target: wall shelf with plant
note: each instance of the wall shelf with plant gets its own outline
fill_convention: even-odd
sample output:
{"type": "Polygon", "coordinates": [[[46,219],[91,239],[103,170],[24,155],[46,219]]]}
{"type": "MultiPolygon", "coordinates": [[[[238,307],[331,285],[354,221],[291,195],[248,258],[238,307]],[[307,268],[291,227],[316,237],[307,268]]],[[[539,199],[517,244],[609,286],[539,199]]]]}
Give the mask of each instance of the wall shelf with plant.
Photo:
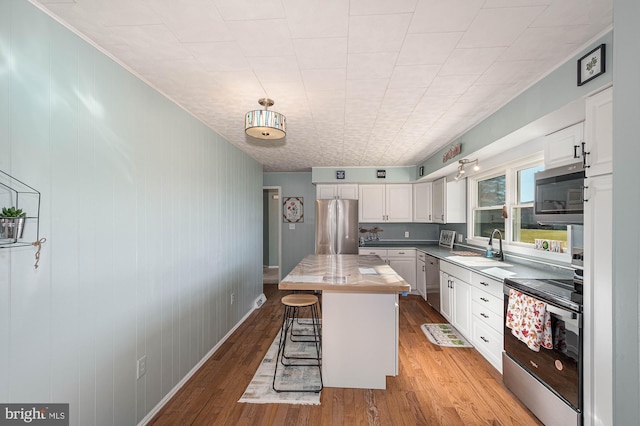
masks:
{"type": "Polygon", "coordinates": [[[30,186],[0,170],[0,248],[7,248],[33,245],[40,240],[39,235],[40,192],[30,186]]]}

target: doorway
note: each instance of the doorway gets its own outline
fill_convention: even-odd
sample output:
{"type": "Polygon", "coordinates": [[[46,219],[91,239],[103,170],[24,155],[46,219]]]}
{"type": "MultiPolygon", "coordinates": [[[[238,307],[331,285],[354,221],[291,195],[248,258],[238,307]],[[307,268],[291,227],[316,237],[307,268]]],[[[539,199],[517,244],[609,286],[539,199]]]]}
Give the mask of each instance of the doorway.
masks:
{"type": "Polygon", "coordinates": [[[263,189],[263,284],[279,284],[281,277],[281,187],[271,186],[265,186],[263,189]]]}

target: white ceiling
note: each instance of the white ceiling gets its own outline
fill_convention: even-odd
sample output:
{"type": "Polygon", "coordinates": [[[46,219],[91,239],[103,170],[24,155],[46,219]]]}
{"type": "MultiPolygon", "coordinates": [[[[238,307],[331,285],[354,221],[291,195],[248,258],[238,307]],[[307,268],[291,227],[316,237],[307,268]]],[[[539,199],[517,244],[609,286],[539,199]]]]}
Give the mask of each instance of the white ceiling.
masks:
{"type": "Polygon", "coordinates": [[[413,166],[438,151],[575,54],[590,41],[612,27],[612,0],[31,0],[105,50],[239,148],[264,164],[264,171],[303,171],[315,166],[413,166]],[[287,135],[284,140],[266,142],[245,136],[244,118],[247,111],[261,108],[256,101],[263,96],[276,100],[273,109],[287,116],[287,135]]]}

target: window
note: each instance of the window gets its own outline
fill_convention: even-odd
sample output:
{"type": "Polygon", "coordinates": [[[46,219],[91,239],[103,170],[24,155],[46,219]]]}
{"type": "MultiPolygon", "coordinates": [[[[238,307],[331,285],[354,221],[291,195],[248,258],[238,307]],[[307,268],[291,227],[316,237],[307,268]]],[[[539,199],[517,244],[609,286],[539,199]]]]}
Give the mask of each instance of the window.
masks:
{"type": "Polygon", "coordinates": [[[534,173],[545,169],[541,161],[529,161],[512,165],[469,180],[472,192],[471,207],[473,220],[471,224],[470,234],[479,239],[483,238],[488,239],[491,235],[494,229],[500,230],[506,242],[526,248],[533,249],[536,239],[557,240],[562,241],[562,247],[566,248],[567,234],[567,228],[563,225],[557,226],[539,225],[533,218],[534,186],[534,173]]]}
{"type": "Polygon", "coordinates": [[[499,229],[504,236],[504,231],[503,206],[506,202],[506,176],[505,174],[477,181],[477,207],[474,212],[474,236],[489,238],[494,229],[499,229]]]}

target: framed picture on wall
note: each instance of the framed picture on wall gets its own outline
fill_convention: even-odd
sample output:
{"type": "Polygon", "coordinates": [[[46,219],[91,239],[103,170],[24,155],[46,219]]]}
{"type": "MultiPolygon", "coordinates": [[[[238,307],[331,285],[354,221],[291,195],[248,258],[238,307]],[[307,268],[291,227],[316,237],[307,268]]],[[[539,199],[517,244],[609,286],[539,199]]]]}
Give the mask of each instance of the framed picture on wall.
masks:
{"type": "Polygon", "coordinates": [[[300,223],[304,222],[304,210],[303,197],[285,197],[283,203],[283,221],[286,223],[300,223]]]}
{"type": "Polygon", "coordinates": [[[605,72],[605,50],[606,46],[605,44],[601,44],[578,60],[577,64],[578,68],[577,73],[577,85],[580,86],[592,80],[605,72]]]}

